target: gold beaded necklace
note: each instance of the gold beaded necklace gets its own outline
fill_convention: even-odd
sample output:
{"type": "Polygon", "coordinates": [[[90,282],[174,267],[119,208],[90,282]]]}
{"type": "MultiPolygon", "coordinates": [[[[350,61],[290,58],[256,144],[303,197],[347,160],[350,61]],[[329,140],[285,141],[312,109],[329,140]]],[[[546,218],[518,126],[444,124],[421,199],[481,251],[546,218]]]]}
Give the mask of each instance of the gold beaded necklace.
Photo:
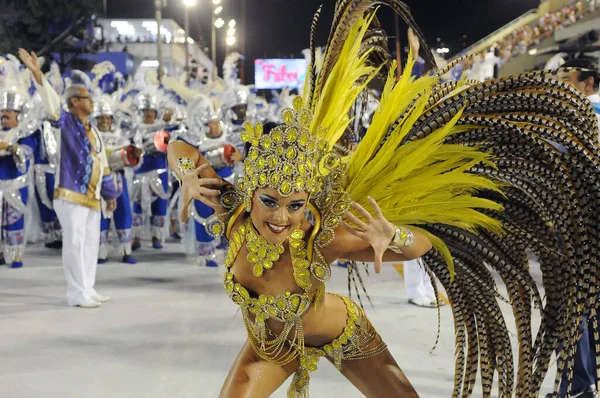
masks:
{"type": "Polygon", "coordinates": [[[250,218],[246,219],[246,235],[245,244],[248,251],[247,259],[253,266],[253,274],[257,277],[261,277],[265,269],[271,269],[274,263],[279,260],[280,256],[284,253],[284,248],[283,244],[271,244],[257,232],[250,218]]]}
{"type": "MultiPolygon", "coordinates": [[[[266,269],[271,269],[285,251],[283,244],[271,244],[257,232],[250,218],[247,218],[244,230],[245,236],[243,240],[248,251],[247,259],[253,266],[253,275],[260,278],[266,269]]],[[[310,289],[310,278],[309,263],[304,241],[304,234],[299,225],[290,235],[288,239],[294,272],[294,276],[298,285],[305,290],[310,289]]]]}

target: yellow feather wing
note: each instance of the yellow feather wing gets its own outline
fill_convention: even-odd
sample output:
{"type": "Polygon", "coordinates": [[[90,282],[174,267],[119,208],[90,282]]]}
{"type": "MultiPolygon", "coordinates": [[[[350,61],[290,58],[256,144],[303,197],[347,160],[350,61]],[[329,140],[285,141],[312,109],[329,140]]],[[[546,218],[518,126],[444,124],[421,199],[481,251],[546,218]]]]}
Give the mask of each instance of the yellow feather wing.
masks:
{"type": "MultiPolygon", "coordinates": [[[[456,124],[463,112],[458,112],[450,122],[423,138],[412,141],[406,139],[416,121],[425,114],[438,77],[430,76],[415,80],[409,76],[413,62],[409,62],[402,78],[396,83],[392,72],[388,78],[380,105],[366,134],[349,161],[347,191],[356,202],[367,208],[369,196],[377,201],[385,217],[394,224],[415,226],[429,224],[444,224],[471,231],[483,228],[498,234],[502,233],[502,224],[479,210],[483,209],[500,211],[503,207],[494,201],[476,196],[481,191],[493,191],[501,194],[501,184],[484,177],[472,174],[467,171],[477,164],[494,165],[491,157],[477,148],[444,143],[453,135],[471,127],[456,124]]],[[[449,269],[453,271],[452,256],[442,240],[434,237],[431,241],[448,263],[449,269]]]]}
{"type": "Polygon", "coordinates": [[[353,26],[343,47],[338,60],[332,70],[318,95],[313,101],[312,111],[313,119],[310,128],[312,132],[328,142],[331,148],[340,138],[349,125],[351,120],[349,115],[350,110],[359,94],[380,69],[369,65],[367,61],[370,51],[361,54],[361,44],[375,14],[369,14],[360,20],[353,26]]]}

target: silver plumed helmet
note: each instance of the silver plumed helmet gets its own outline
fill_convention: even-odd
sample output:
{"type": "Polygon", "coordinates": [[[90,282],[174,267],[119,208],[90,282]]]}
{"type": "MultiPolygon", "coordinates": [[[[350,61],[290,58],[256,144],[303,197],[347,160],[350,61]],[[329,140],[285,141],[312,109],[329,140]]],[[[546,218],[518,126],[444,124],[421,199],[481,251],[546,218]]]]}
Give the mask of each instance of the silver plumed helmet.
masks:
{"type": "Polygon", "coordinates": [[[241,105],[246,105],[249,103],[249,99],[250,93],[248,88],[239,84],[238,86],[228,89],[223,95],[223,104],[226,109],[230,109],[236,106],[241,105]]]}
{"type": "Polygon", "coordinates": [[[135,103],[135,108],[139,111],[145,110],[147,109],[154,110],[158,111],[158,101],[156,96],[148,93],[139,94],[136,98],[135,103]]]}
{"type": "Polygon", "coordinates": [[[10,110],[20,112],[22,112],[26,102],[25,97],[17,92],[13,91],[5,91],[0,93],[0,110],[10,110]]]}
{"type": "Polygon", "coordinates": [[[191,123],[196,126],[204,126],[209,122],[213,120],[220,120],[219,114],[215,110],[212,102],[206,95],[198,94],[191,100],[188,106],[188,117],[191,123]]]}
{"type": "Polygon", "coordinates": [[[180,122],[184,121],[187,117],[187,113],[185,109],[179,106],[175,108],[174,115],[174,119],[179,122],[180,122]]]}
{"type": "Polygon", "coordinates": [[[114,117],[114,112],[113,107],[111,103],[105,99],[100,99],[94,102],[92,117],[94,118],[107,115],[108,116],[114,117]]]}

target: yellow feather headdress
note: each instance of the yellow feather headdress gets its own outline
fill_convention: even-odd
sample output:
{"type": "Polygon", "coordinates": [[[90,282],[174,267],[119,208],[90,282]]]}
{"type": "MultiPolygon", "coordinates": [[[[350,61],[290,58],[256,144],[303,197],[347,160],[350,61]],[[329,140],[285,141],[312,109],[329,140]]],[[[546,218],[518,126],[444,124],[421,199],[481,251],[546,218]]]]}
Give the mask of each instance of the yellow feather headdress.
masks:
{"type": "MultiPolygon", "coordinates": [[[[466,127],[457,127],[453,121],[421,141],[401,145],[415,122],[426,110],[433,88],[440,79],[436,75],[415,80],[409,75],[414,61],[409,61],[404,76],[397,82],[395,78],[395,62],[389,70],[380,105],[366,134],[349,162],[343,161],[334,155],[331,150],[351,124],[350,111],[359,95],[377,75],[384,65],[372,65],[369,58],[374,49],[364,47],[365,38],[375,19],[375,12],[370,12],[362,16],[350,27],[335,62],[331,64],[327,76],[323,78],[324,68],[312,78],[322,84],[317,87],[310,80],[306,86],[308,91],[313,87],[312,95],[296,99],[293,109],[286,109],[282,112],[284,123],[268,135],[262,135],[263,125],[247,125],[241,139],[252,144],[252,148],[245,161],[245,176],[238,180],[237,187],[243,195],[246,209],[250,208],[251,197],[256,188],[270,186],[274,187],[285,197],[294,192],[307,191],[322,199],[321,206],[315,206],[322,216],[331,218],[328,230],[323,232],[322,244],[330,242],[344,211],[348,209],[348,200],[342,200],[342,191],[346,191],[354,201],[366,206],[368,196],[373,197],[379,204],[385,216],[394,224],[416,226],[426,223],[439,223],[453,225],[470,230],[482,227],[498,232],[501,228],[500,223],[476,209],[500,210],[501,206],[492,201],[471,196],[477,190],[498,190],[497,184],[486,178],[466,173],[470,166],[483,162],[491,165],[490,157],[476,149],[444,144],[445,139],[466,127]],[[331,172],[342,177],[341,185],[334,190],[324,181],[331,172]],[[332,209],[328,203],[345,202],[332,209]]],[[[452,258],[443,241],[431,235],[435,247],[445,256],[452,273],[453,265],[452,258]]]]}

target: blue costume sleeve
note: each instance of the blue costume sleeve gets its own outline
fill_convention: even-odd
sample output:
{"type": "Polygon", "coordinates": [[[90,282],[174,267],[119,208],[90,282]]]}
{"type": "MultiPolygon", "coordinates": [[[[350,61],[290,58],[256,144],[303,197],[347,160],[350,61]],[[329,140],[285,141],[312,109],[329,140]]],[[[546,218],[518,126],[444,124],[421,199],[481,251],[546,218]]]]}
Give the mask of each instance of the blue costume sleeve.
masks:
{"type": "Polygon", "coordinates": [[[422,77],[425,71],[425,61],[423,58],[419,56],[413,67],[411,74],[411,76],[418,78],[422,77]]]}
{"type": "Polygon", "coordinates": [[[114,184],[113,178],[110,174],[103,177],[101,183],[101,195],[105,200],[115,199],[119,196],[118,192],[114,184]]]}
{"type": "MultiPolygon", "coordinates": [[[[32,134],[19,140],[19,144],[26,147],[30,148],[31,152],[31,156],[28,156],[28,160],[32,156],[37,164],[38,162],[38,158],[40,154],[40,147],[41,133],[39,129],[32,134]]],[[[29,150],[26,151],[29,152],[29,150]]]]}

